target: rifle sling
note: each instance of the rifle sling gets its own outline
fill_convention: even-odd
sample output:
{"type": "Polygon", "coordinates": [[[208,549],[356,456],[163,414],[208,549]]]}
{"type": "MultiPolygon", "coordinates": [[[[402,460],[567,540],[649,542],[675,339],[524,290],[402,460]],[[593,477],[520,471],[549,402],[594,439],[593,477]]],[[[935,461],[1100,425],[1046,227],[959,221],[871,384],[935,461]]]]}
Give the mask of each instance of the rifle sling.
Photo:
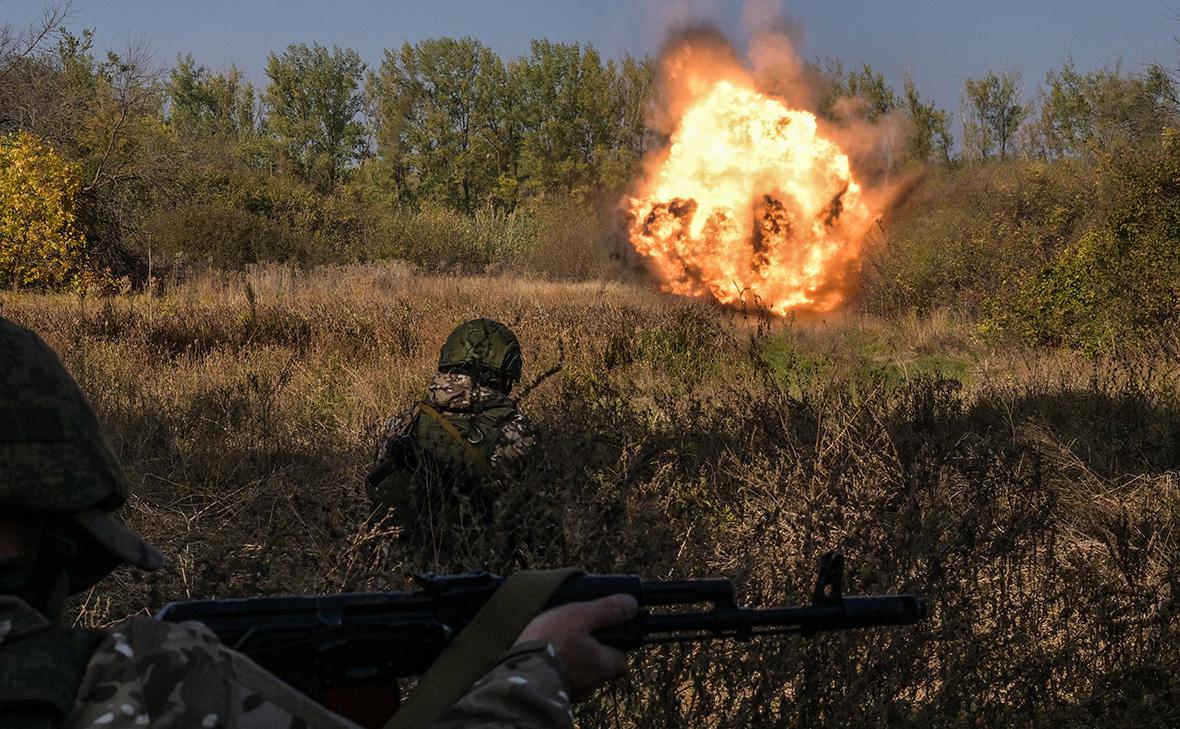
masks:
{"type": "Polygon", "coordinates": [[[413,729],[429,726],[461,698],[471,685],[485,674],[495,661],[513,645],[521,632],[567,579],[581,573],[574,569],[561,569],[524,571],[512,575],[500,586],[467,627],[463,629],[439,656],[423,676],[406,702],[386,725],[384,729],[413,729]]]}
{"type": "Polygon", "coordinates": [[[481,474],[492,473],[492,468],[484,454],[465,438],[451,422],[434,408],[424,402],[419,404],[419,409],[433,419],[461,448],[468,466],[476,473],[481,474]]]}

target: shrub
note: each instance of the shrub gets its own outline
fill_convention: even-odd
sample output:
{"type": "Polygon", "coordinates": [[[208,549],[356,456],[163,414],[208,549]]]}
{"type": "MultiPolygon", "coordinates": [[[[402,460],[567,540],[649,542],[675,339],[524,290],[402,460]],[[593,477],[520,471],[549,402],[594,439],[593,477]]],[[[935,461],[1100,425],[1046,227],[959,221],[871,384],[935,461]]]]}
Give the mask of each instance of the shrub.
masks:
{"type": "Polygon", "coordinates": [[[992,331],[1010,330],[1037,344],[1063,344],[1089,351],[1109,348],[1119,342],[1147,339],[1180,317],[1180,131],[1168,130],[1158,150],[1135,154],[1123,148],[1108,155],[1097,171],[1101,210],[1096,224],[1046,266],[1027,277],[1015,299],[993,298],[985,326],[992,331]]]}
{"type": "Polygon", "coordinates": [[[426,270],[468,272],[482,272],[491,264],[509,265],[516,261],[536,237],[534,221],[529,215],[519,212],[504,212],[493,209],[482,209],[471,215],[428,204],[419,211],[398,211],[382,216],[377,225],[375,244],[371,252],[374,258],[393,258],[408,261],[426,270]]]}
{"type": "Polygon", "coordinates": [[[20,132],[12,136],[0,139],[0,285],[16,288],[68,286],[78,281],[82,273],[85,239],[75,225],[74,203],[79,187],[76,167],[65,162],[50,145],[29,132],[20,132]]]}
{"type": "Polygon", "coordinates": [[[365,249],[366,256],[375,259],[401,259],[429,271],[477,273],[509,270],[540,274],[551,278],[578,280],[604,277],[611,271],[612,263],[603,245],[605,235],[599,216],[594,209],[573,199],[561,197],[535,200],[511,212],[486,207],[468,215],[438,206],[424,206],[420,211],[397,211],[383,215],[376,224],[372,242],[365,249]]]}
{"type": "Polygon", "coordinates": [[[1085,162],[1065,161],[1054,163],[1008,162],[932,174],[885,220],[886,240],[869,252],[864,271],[861,304],[870,313],[889,314],[913,310],[926,313],[938,308],[952,308],[972,315],[981,313],[987,300],[999,291],[1010,291],[1024,272],[1044,266],[1075,237],[1091,208],[1085,181],[1089,174],[1085,162]]]}
{"type": "Polygon", "coordinates": [[[160,251],[184,263],[202,263],[236,271],[255,262],[290,262],[300,266],[351,261],[363,256],[370,218],[363,206],[343,193],[321,196],[307,185],[289,177],[232,170],[227,172],[202,176],[196,181],[194,198],[172,209],[158,213],[147,223],[152,237],[160,251]]]}

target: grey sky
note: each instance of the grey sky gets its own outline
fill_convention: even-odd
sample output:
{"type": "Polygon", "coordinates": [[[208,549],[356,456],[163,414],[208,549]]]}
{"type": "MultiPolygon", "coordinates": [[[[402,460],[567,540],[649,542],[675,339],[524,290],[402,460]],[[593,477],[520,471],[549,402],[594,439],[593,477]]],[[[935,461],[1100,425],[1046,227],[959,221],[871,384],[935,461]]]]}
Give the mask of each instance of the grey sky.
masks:
{"type": "MultiPolygon", "coordinates": [[[[370,0],[76,0],[71,28],[95,27],[98,47],[120,47],[139,39],[149,40],[160,63],[171,64],[179,53],[192,53],[201,64],[219,68],[235,63],[257,82],[262,80],[266,54],[292,43],[312,41],[355,48],[371,66],[380,62],[382,49],[434,36],[475,36],[506,57],[525,54],[531,38],[590,42],[607,55],[656,53],[670,24],[693,19],[711,21],[741,44],[748,35],[741,18],[750,0],[488,0],[380,1],[370,0]]],[[[906,68],[911,66],[920,90],[943,106],[957,111],[962,80],[991,70],[1020,70],[1030,91],[1070,53],[1081,70],[1090,70],[1121,61],[1132,70],[1154,61],[1180,67],[1180,0],[1146,0],[1051,2],[1040,0],[979,0],[972,2],[921,0],[798,0],[784,4],[788,14],[804,28],[803,56],[838,56],[847,64],[870,63],[899,87],[906,68]]],[[[0,0],[0,21],[21,27],[41,13],[45,0],[0,0]]],[[[781,5],[775,0],[754,0],[754,6],[781,5]]]]}

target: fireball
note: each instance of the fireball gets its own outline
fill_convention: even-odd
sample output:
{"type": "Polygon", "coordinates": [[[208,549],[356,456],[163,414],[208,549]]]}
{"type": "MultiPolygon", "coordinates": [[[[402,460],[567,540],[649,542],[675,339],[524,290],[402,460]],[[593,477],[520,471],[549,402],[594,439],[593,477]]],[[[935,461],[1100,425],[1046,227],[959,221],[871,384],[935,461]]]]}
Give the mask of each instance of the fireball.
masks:
{"type": "Polygon", "coordinates": [[[832,311],[843,302],[861,241],[875,218],[866,205],[846,154],[820,130],[813,113],[789,108],[782,100],[760,93],[748,79],[721,79],[695,89],[671,135],[669,145],[636,194],[626,201],[630,222],[629,239],[667,292],[684,295],[710,295],[726,305],[742,302],[763,306],[781,315],[795,310],[832,311]]]}

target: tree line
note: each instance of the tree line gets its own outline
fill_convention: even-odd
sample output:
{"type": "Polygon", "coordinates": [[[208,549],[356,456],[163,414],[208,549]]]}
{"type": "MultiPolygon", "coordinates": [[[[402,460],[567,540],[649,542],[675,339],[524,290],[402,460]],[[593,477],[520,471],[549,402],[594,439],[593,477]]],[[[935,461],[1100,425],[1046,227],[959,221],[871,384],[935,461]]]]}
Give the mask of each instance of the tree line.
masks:
{"type": "Polygon", "coordinates": [[[534,41],[528,55],[507,62],[475,38],[436,38],[386,51],[379,66],[370,70],[354,50],[300,43],[268,56],[265,87],[257,94],[240,70],[214,71],[198,65],[191,56],[182,57],[160,86],[160,118],[188,143],[217,139],[240,150],[245,161],[294,176],[327,194],[352,178],[360,178],[401,206],[429,202],[468,212],[487,205],[512,208],[525,197],[549,193],[586,195],[623,186],[652,141],[644,122],[644,105],[654,81],[651,58],[604,59],[593,46],[534,41]]]}
{"type": "MultiPolygon", "coordinates": [[[[666,141],[644,122],[656,91],[656,62],[650,57],[605,58],[591,45],[536,40],[524,56],[505,59],[474,38],[433,38],[386,51],[372,68],[352,49],[299,43],[268,55],[265,86],[257,90],[239,68],[210,69],[186,54],[167,70],[154,66],[145,47],[97,54],[91,31],[70,32],[55,5],[38,26],[23,34],[7,27],[0,34],[0,135],[13,148],[18,131],[40,141],[24,140],[22,149],[52,148],[65,165],[58,176],[76,181],[75,229],[84,232],[86,263],[119,271],[141,267],[145,252],[155,251],[226,265],[280,257],[308,262],[413,254],[409,216],[449,211],[466,217],[483,210],[492,222],[559,198],[589,204],[618,195],[634,177],[645,154],[666,141]]],[[[923,163],[954,167],[993,160],[1078,158],[1116,142],[1147,143],[1177,121],[1176,82],[1161,65],[1131,74],[1118,66],[1084,74],[1069,59],[1029,96],[1018,73],[1002,72],[966,80],[959,117],[923,98],[909,73],[899,93],[869,64],[851,67],[829,58],[812,64],[828,86],[814,111],[835,124],[900,117],[908,130],[904,151],[889,160],[890,170],[923,163]]]]}

